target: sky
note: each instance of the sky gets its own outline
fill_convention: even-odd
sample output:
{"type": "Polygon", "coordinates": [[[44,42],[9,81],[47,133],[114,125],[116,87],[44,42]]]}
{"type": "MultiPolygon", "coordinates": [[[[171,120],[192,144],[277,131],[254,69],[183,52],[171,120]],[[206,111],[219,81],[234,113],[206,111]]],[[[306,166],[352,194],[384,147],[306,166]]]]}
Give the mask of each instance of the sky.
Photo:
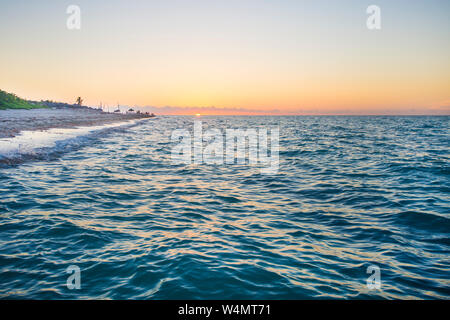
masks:
{"type": "Polygon", "coordinates": [[[79,95],[87,105],[125,105],[142,107],[160,114],[445,114],[450,114],[450,0],[344,0],[338,1],[238,0],[207,1],[93,0],[0,0],[0,89],[34,100],[52,100],[73,103],[79,95]],[[81,30],[69,30],[65,24],[69,16],[65,11],[69,5],[78,5],[81,10],[81,30]],[[366,25],[368,5],[378,5],[381,10],[381,30],[369,30],[366,25]]]}

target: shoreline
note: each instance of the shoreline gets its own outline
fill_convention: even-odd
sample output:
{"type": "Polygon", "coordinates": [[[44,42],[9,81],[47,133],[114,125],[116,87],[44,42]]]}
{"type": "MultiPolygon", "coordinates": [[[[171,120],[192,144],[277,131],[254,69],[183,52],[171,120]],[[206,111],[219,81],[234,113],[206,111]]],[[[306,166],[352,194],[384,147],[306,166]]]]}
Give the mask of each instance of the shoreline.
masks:
{"type": "Polygon", "coordinates": [[[0,110],[0,139],[12,138],[18,135],[23,131],[42,131],[54,128],[74,128],[82,126],[91,126],[108,124],[137,119],[151,118],[151,116],[144,114],[129,114],[107,113],[100,110],[89,108],[78,109],[74,108],[58,108],[54,109],[46,108],[44,109],[12,109],[0,110]]]}

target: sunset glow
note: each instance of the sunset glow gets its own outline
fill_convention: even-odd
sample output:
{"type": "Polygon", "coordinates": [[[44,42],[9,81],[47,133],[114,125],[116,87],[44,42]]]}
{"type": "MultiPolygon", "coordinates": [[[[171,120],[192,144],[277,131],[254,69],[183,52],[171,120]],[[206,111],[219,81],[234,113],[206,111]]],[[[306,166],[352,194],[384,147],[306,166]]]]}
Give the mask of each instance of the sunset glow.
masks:
{"type": "Polygon", "coordinates": [[[366,4],[359,1],[330,2],[320,1],[285,1],[265,3],[260,1],[191,1],[187,2],[171,1],[78,1],[82,16],[81,30],[66,30],[66,4],[46,1],[24,3],[11,1],[3,6],[0,19],[2,46],[0,53],[0,88],[30,99],[52,99],[58,101],[73,102],[76,96],[82,96],[88,105],[99,105],[100,101],[107,105],[137,105],[159,114],[400,114],[450,114],[450,23],[448,19],[450,4],[446,1],[377,1],[383,12],[382,30],[368,30],[366,26],[366,4]]]}

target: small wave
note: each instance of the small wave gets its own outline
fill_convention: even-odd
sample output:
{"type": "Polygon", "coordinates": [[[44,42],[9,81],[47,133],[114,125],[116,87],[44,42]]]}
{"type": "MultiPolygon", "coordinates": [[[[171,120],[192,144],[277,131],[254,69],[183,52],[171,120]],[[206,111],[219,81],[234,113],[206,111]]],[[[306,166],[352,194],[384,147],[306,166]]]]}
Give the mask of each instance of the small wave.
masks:
{"type": "Polygon", "coordinates": [[[450,228],[450,219],[443,216],[437,215],[432,213],[428,213],[417,211],[407,211],[405,212],[401,212],[395,215],[396,222],[412,228],[425,230],[428,232],[432,231],[437,232],[447,233],[450,228]]]}

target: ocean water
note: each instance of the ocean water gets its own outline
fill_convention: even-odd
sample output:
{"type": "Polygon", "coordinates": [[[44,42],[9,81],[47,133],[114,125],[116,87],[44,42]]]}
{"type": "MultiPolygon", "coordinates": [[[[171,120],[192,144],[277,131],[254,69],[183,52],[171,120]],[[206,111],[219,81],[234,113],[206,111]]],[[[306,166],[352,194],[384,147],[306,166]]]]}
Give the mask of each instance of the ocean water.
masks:
{"type": "Polygon", "coordinates": [[[450,298],[450,117],[347,117],[343,116],[255,117],[205,117],[171,116],[89,130],[72,131],[60,130],[0,142],[0,298],[63,299],[310,299],[335,298],[339,299],[450,298]],[[276,175],[262,175],[257,167],[249,165],[175,165],[171,160],[171,133],[177,128],[192,128],[193,120],[201,120],[205,128],[262,128],[278,125],[280,131],[279,170],[276,175]],[[367,268],[374,265],[380,269],[381,289],[369,289],[367,268]],[[79,267],[81,288],[70,290],[66,285],[71,264],[79,267]]]}

